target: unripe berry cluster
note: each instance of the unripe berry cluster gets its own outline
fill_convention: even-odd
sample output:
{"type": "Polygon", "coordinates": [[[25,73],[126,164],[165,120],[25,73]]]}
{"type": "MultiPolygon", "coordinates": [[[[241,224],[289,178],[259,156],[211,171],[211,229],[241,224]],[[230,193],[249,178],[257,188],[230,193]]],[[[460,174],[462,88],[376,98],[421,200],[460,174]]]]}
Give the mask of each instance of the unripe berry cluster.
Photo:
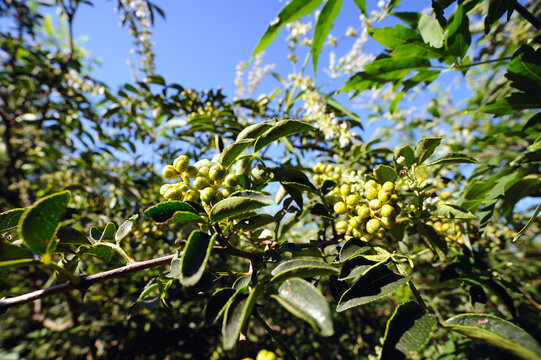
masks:
{"type": "Polygon", "coordinates": [[[181,155],[175,159],[172,165],[167,165],[163,168],[162,175],[165,179],[172,179],[181,178],[181,181],[174,184],[164,184],[160,189],[160,194],[167,200],[178,200],[195,202],[200,200],[205,204],[213,204],[220,200],[229,196],[233,193],[239,182],[237,175],[233,174],[228,174],[228,170],[220,164],[208,162],[204,163],[200,162],[190,166],[189,159],[186,155],[181,155]]]}

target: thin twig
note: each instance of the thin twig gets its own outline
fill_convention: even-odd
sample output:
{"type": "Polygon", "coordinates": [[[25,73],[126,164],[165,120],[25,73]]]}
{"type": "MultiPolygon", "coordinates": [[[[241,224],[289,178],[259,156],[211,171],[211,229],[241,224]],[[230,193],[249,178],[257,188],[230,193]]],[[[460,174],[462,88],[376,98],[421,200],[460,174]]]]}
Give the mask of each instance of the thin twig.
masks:
{"type": "Polygon", "coordinates": [[[522,17],[533,25],[537,30],[541,30],[541,21],[537,18],[523,6],[517,2],[516,1],[514,7],[517,11],[522,17]]]}
{"type": "Polygon", "coordinates": [[[285,343],[280,334],[273,330],[258,313],[254,308],[252,314],[257,321],[262,325],[269,334],[273,340],[277,342],[280,346],[281,350],[285,353],[290,360],[296,360],[296,358],[294,354],[293,354],[285,343]]]}

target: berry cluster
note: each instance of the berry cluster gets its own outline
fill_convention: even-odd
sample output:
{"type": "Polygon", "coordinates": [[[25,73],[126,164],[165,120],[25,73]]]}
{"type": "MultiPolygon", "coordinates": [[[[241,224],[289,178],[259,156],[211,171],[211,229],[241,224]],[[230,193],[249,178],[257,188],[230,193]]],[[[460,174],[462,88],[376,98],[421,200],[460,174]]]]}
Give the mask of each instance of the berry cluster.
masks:
{"type": "Polygon", "coordinates": [[[361,181],[361,175],[353,171],[342,176],[340,170],[329,165],[318,163],[313,169],[315,173],[313,182],[320,183],[328,179],[342,184],[335,187],[329,195],[338,199],[334,204],[335,213],[345,216],[349,219],[336,222],[336,230],[340,233],[347,233],[362,240],[367,241],[373,238],[381,239],[385,236],[386,230],[392,228],[401,209],[398,205],[399,198],[395,188],[395,183],[388,181],[382,184],[378,184],[375,180],[361,181]]]}
{"type": "Polygon", "coordinates": [[[160,190],[160,194],[167,200],[196,201],[201,200],[203,204],[212,204],[232,194],[240,182],[236,174],[228,174],[227,169],[220,164],[212,163],[208,161],[201,161],[193,165],[189,164],[188,156],[181,155],[175,159],[172,165],[167,165],[163,168],[162,175],[165,179],[175,179],[180,177],[182,180],[174,184],[163,184],[160,190]],[[189,179],[193,179],[191,183],[189,179]]]}

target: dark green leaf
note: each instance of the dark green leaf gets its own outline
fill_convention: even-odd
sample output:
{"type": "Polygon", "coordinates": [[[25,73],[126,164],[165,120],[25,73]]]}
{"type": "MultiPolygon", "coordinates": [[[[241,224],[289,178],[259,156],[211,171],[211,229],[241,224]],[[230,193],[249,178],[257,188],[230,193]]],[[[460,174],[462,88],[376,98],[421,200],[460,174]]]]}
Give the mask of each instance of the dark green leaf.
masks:
{"type": "Polygon", "coordinates": [[[470,163],[478,163],[478,161],[474,158],[466,154],[460,153],[451,153],[443,156],[439,158],[428,164],[427,163],[428,166],[446,164],[470,163]]]}
{"type": "Polygon", "coordinates": [[[510,3],[515,0],[489,0],[486,2],[488,7],[487,15],[484,22],[484,28],[485,34],[488,34],[493,24],[501,18],[505,12],[507,12],[510,6],[510,3]]]}
{"type": "Polygon", "coordinates": [[[241,131],[238,135],[236,141],[238,142],[242,140],[249,139],[256,139],[273,126],[273,125],[267,122],[263,122],[265,123],[262,123],[251,125],[241,131]]]}
{"type": "Polygon", "coordinates": [[[421,164],[431,156],[439,144],[440,144],[443,137],[432,137],[428,138],[421,138],[415,146],[414,149],[415,162],[419,165],[421,164]]]}
{"type": "Polygon", "coordinates": [[[519,111],[530,109],[537,109],[541,108],[541,96],[534,93],[514,93],[504,98],[498,99],[478,109],[477,111],[489,113],[499,116],[515,114],[519,111]]]}
{"type": "Polygon", "coordinates": [[[227,303],[231,297],[235,294],[236,290],[232,288],[223,288],[214,292],[214,293],[210,298],[205,309],[205,323],[208,325],[215,323],[223,314],[225,311],[227,303]]]}
{"type": "Polygon", "coordinates": [[[113,239],[114,235],[116,231],[116,226],[113,222],[109,222],[105,227],[103,231],[96,227],[92,227],[90,230],[90,236],[94,241],[98,242],[104,240],[108,240],[113,239]]]}
{"type": "Polygon", "coordinates": [[[245,138],[247,139],[238,140],[229,145],[224,149],[220,155],[219,161],[223,166],[227,168],[236,161],[237,157],[252,144],[254,140],[250,138],[245,138]]]}
{"type": "Polygon", "coordinates": [[[431,226],[423,223],[418,223],[419,231],[423,239],[434,253],[436,253],[441,262],[445,260],[448,249],[447,243],[443,237],[431,226]]]}
{"type": "Polygon", "coordinates": [[[6,243],[0,241],[0,267],[4,267],[17,266],[34,262],[34,259],[32,253],[26,249],[21,247],[6,243]]]}
{"type": "Polygon", "coordinates": [[[202,218],[198,214],[197,210],[191,205],[185,202],[179,201],[168,201],[166,202],[159,203],[145,210],[146,214],[159,224],[172,223],[179,223],[189,221],[202,221],[202,218]]]}
{"type": "Polygon", "coordinates": [[[56,245],[56,240],[55,236],[60,224],[60,220],[66,209],[71,197],[69,191],[64,191],[47,196],[41,199],[27,209],[20,219],[19,226],[19,234],[26,246],[36,253],[41,255],[53,252],[56,245]]]}
{"type": "Polygon", "coordinates": [[[367,16],[365,0],[354,0],[355,3],[360,10],[363,15],[367,16]]]}
{"type": "Polygon", "coordinates": [[[381,164],[377,168],[373,170],[374,174],[374,175],[379,181],[383,183],[388,181],[393,182],[395,182],[398,177],[398,175],[395,170],[391,167],[390,166],[381,164]]]}
{"type": "Polygon", "coordinates": [[[469,29],[469,18],[465,12],[462,4],[459,4],[456,10],[452,21],[449,25],[447,35],[445,39],[445,46],[448,52],[449,52],[456,57],[463,58],[466,54],[471,42],[471,37],[469,29]]]}
{"type": "Polygon", "coordinates": [[[444,40],[444,35],[443,30],[437,20],[431,16],[422,14],[418,24],[418,28],[420,32],[424,42],[429,45],[436,48],[442,48],[444,40]]]}
{"type": "Polygon", "coordinates": [[[209,257],[212,251],[215,239],[215,236],[211,237],[207,234],[201,231],[193,231],[187,241],[182,253],[180,265],[180,277],[179,279],[182,284],[186,286],[194,286],[200,279],[205,269],[209,257]]]}
{"type": "Polygon", "coordinates": [[[310,214],[324,217],[331,218],[333,217],[327,210],[324,205],[320,203],[316,203],[310,210],[310,214]]]}
{"type": "Polygon", "coordinates": [[[336,187],[336,182],[326,179],[321,186],[321,191],[323,195],[327,195],[330,191],[336,187]]]}
{"type": "Polygon", "coordinates": [[[534,50],[531,46],[524,45],[514,54],[514,58],[509,62],[505,76],[507,78],[511,81],[511,86],[521,91],[535,93],[539,94],[541,91],[541,49],[534,50]]]}
{"type": "Polygon", "coordinates": [[[237,192],[231,195],[230,197],[220,201],[213,206],[209,214],[209,220],[214,223],[234,216],[272,204],[272,200],[268,198],[259,192],[246,190],[246,191],[237,192]]]}
{"type": "Polygon", "coordinates": [[[283,307],[294,315],[306,321],[316,330],[320,332],[321,336],[330,336],[334,333],[331,314],[328,303],[318,289],[308,282],[302,279],[296,278],[291,278],[283,283],[278,290],[278,295],[273,295],[273,298],[277,300],[283,307]]]}
{"type": "Polygon", "coordinates": [[[277,284],[282,282],[287,279],[295,277],[298,278],[303,278],[319,276],[324,276],[334,274],[338,274],[339,270],[332,266],[322,261],[305,259],[293,259],[280,263],[277,267],[273,269],[271,273],[273,276],[271,279],[271,283],[277,284]]]}
{"type": "Polygon", "coordinates": [[[262,134],[260,138],[258,138],[254,146],[254,151],[257,152],[266,146],[279,139],[285,137],[298,133],[314,129],[313,127],[307,123],[296,120],[281,120],[274,125],[269,129],[262,134]]]}
{"type": "Polygon", "coordinates": [[[373,267],[357,280],[341,297],[336,310],[339,312],[377,300],[388,295],[396,290],[406,283],[410,278],[410,276],[406,277],[396,274],[389,270],[385,264],[381,264],[373,267]]]}
{"type": "Polygon", "coordinates": [[[437,321],[435,317],[428,313],[428,311],[414,301],[411,301],[398,306],[389,320],[387,324],[381,358],[383,360],[390,360],[410,358],[427,344],[436,325],[437,321]]]}
{"type": "Polygon", "coordinates": [[[517,241],[524,233],[528,228],[534,222],[538,215],[541,211],[541,203],[540,203],[530,218],[524,226],[515,236],[512,241],[513,242],[517,241]]]}
{"type": "Polygon", "coordinates": [[[222,329],[222,333],[224,344],[224,349],[229,350],[234,347],[239,337],[241,331],[247,322],[255,304],[257,299],[264,289],[262,283],[258,283],[249,293],[246,293],[247,289],[246,287],[238,290],[230,299],[226,307],[222,329]]]}
{"type": "Polygon", "coordinates": [[[91,243],[85,235],[81,232],[75,229],[65,226],[61,226],[58,230],[56,236],[60,244],[73,245],[90,245],[91,243]]]}
{"type": "Polygon", "coordinates": [[[362,129],[361,120],[358,116],[351,112],[339,103],[333,99],[329,96],[327,96],[326,99],[326,104],[343,114],[347,116],[358,123],[362,129]]]}
{"type": "Polygon", "coordinates": [[[519,357],[523,359],[540,359],[541,347],[537,341],[529,334],[525,331],[512,323],[492,315],[476,314],[462,314],[449,319],[443,323],[444,327],[452,330],[474,339],[481,341],[519,357]]]}
{"type": "Polygon", "coordinates": [[[412,166],[411,165],[415,163],[415,154],[413,149],[410,145],[406,145],[406,146],[396,149],[393,154],[393,159],[395,164],[395,168],[399,169],[404,167],[408,169],[412,166]],[[402,158],[403,156],[404,160],[403,164],[398,164],[397,161],[398,159],[402,158]]]}
{"type": "Polygon", "coordinates": [[[352,238],[345,242],[340,252],[340,262],[343,262],[354,256],[364,253],[370,249],[366,242],[361,241],[361,240],[356,238],[352,238]]]}
{"type": "Polygon", "coordinates": [[[15,209],[0,213],[0,233],[10,230],[18,226],[20,218],[26,210],[25,208],[19,208],[15,209]]]}
{"type": "Polygon", "coordinates": [[[345,280],[356,279],[363,275],[363,274],[373,266],[377,264],[375,261],[369,260],[362,256],[354,256],[346,261],[343,265],[338,280],[345,280]]]}
{"type": "Polygon", "coordinates": [[[281,27],[286,24],[297,20],[313,11],[318,7],[322,0],[292,0],[283,8],[276,18],[272,21],[264,34],[261,38],[252,54],[252,59],[270,44],[276,36],[281,27]]]}
{"type": "Polygon", "coordinates": [[[343,0],[327,0],[320,13],[318,17],[314,32],[311,48],[312,60],[313,60],[314,74],[316,74],[317,70],[317,64],[320,52],[328,33],[331,28],[334,21],[340,9],[343,0]]]}
{"type": "Polygon", "coordinates": [[[292,186],[296,187],[299,191],[307,191],[311,192],[316,193],[316,189],[314,185],[309,180],[307,175],[302,171],[298,169],[289,167],[275,167],[273,168],[268,168],[271,175],[271,181],[277,181],[285,185],[292,186]]]}
{"type": "Polygon", "coordinates": [[[269,214],[259,214],[240,220],[234,225],[234,229],[239,229],[245,231],[251,231],[269,224],[274,222],[275,220],[273,216],[269,214]]]}

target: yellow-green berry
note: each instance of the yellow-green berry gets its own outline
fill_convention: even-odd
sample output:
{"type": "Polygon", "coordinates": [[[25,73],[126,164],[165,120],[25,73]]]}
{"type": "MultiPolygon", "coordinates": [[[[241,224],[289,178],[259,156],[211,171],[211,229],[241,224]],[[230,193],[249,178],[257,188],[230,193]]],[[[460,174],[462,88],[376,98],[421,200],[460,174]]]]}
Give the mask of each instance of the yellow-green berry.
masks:
{"type": "Polygon", "coordinates": [[[234,188],[230,187],[224,187],[221,192],[224,198],[226,198],[230,196],[234,191],[234,188]]]}
{"type": "Polygon", "coordinates": [[[370,188],[374,188],[377,189],[377,185],[378,185],[375,180],[371,180],[367,181],[364,185],[364,189],[366,190],[370,188]]]}
{"type": "Polygon", "coordinates": [[[183,200],[184,195],[182,190],[183,190],[181,186],[173,185],[170,189],[165,192],[164,197],[167,200],[183,200]]]}
{"type": "Polygon", "coordinates": [[[336,225],[336,231],[339,233],[346,233],[348,228],[348,222],[346,221],[339,221],[336,225]]]}
{"type": "Polygon", "coordinates": [[[389,193],[391,193],[395,190],[395,186],[393,182],[387,181],[382,185],[382,189],[389,193]]]}
{"type": "Polygon", "coordinates": [[[225,181],[226,186],[231,187],[236,187],[239,183],[239,179],[237,175],[233,174],[230,174],[226,176],[225,181]]]}
{"type": "Polygon", "coordinates": [[[190,167],[189,165],[185,171],[185,176],[189,178],[196,178],[198,174],[198,169],[194,166],[190,165],[190,167]]]}
{"type": "Polygon", "coordinates": [[[165,179],[173,179],[178,177],[179,175],[175,169],[172,165],[167,165],[163,168],[162,175],[165,179]]]}
{"type": "Polygon", "coordinates": [[[378,197],[377,197],[381,202],[386,203],[388,202],[390,198],[390,194],[383,189],[382,189],[378,191],[378,197]]]}
{"type": "Polygon", "coordinates": [[[343,184],[340,188],[340,192],[343,197],[348,196],[351,192],[351,188],[349,184],[343,184]]]}
{"type": "Polygon", "coordinates": [[[367,222],[366,227],[366,231],[371,234],[375,234],[380,228],[381,227],[381,223],[379,219],[371,219],[367,222]]]}
{"type": "Polygon", "coordinates": [[[383,204],[385,205],[382,205],[380,212],[382,216],[387,217],[391,216],[394,212],[394,207],[388,204],[383,204]]]}
{"type": "Polygon", "coordinates": [[[201,200],[204,202],[209,203],[213,202],[216,198],[217,193],[215,189],[211,187],[207,187],[201,191],[201,200]]]}
{"type": "Polygon", "coordinates": [[[378,192],[377,188],[373,187],[365,187],[364,196],[367,200],[372,200],[377,198],[378,196],[378,192]]]}
{"type": "Polygon", "coordinates": [[[357,212],[358,216],[362,219],[367,218],[370,216],[370,208],[367,206],[363,204],[363,205],[357,208],[357,212]]]}
{"type": "Polygon", "coordinates": [[[351,227],[357,229],[359,229],[362,225],[362,219],[361,219],[358,217],[351,217],[348,222],[351,227]]]}
{"type": "Polygon", "coordinates": [[[202,167],[198,169],[198,173],[197,176],[200,177],[209,177],[209,172],[210,170],[208,166],[202,166],[202,167]]]}
{"type": "Polygon", "coordinates": [[[391,216],[382,216],[380,220],[380,221],[384,228],[389,229],[396,223],[395,218],[391,216]]]}
{"type": "Polygon", "coordinates": [[[185,195],[184,201],[190,201],[195,202],[195,201],[199,200],[200,194],[199,190],[194,189],[187,192],[185,195]]]}
{"type": "Polygon", "coordinates": [[[374,235],[377,239],[383,239],[383,238],[385,235],[385,230],[384,228],[380,228],[374,235]]]}
{"type": "Polygon", "coordinates": [[[164,196],[164,194],[174,185],[168,184],[163,184],[160,189],[159,191],[160,195],[164,196]]]}
{"type": "Polygon", "coordinates": [[[352,229],[351,232],[352,236],[356,238],[361,238],[363,234],[362,233],[362,232],[357,229],[352,229]]]}
{"type": "Polygon", "coordinates": [[[359,195],[355,194],[351,194],[346,197],[346,204],[351,207],[354,207],[359,204],[360,200],[360,199],[359,195]]]}
{"type": "Polygon", "coordinates": [[[209,186],[209,182],[207,177],[199,176],[194,180],[193,185],[193,186],[195,189],[202,190],[209,186]]]}
{"type": "Polygon", "coordinates": [[[182,173],[186,171],[189,165],[189,159],[187,155],[180,155],[174,160],[173,165],[173,166],[178,173],[182,173]]]}
{"type": "Polygon", "coordinates": [[[334,211],[338,214],[343,214],[347,212],[347,205],[343,202],[337,202],[334,206],[334,211]]]}
{"type": "Polygon", "coordinates": [[[220,164],[216,164],[211,167],[209,171],[209,175],[210,179],[218,183],[222,182],[226,176],[227,172],[225,168],[220,164]]]}
{"type": "Polygon", "coordinates": [[[370,209],[375,211],[381,208],[382,204],[382,202],[378,199],[374,199],[370,201],[369,204],[370,209]]]}

